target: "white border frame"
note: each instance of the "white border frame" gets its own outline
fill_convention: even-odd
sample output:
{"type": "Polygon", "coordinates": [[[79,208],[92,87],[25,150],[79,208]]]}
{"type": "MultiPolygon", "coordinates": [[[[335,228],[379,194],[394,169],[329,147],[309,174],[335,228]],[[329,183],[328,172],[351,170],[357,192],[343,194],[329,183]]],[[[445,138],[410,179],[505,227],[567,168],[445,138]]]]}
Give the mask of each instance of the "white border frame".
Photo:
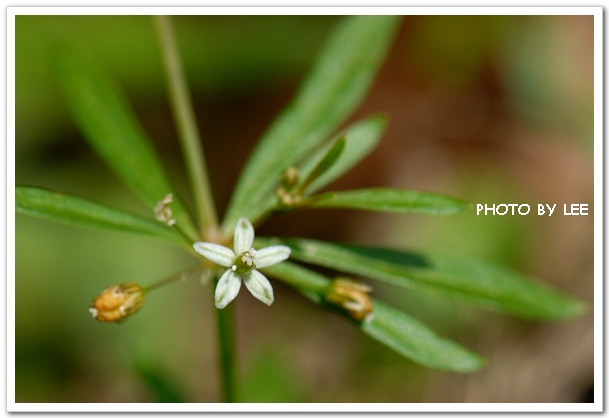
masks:
{"type": "Polygon", "coordinates": [[[8,412],[253,412],[495,412],[603,412],[604,381],[603,336],[604,319],[603,312],[603,234],[598,231],[604,231],[603,172],[603,115],[603,7],[361,7],[274,7],[214,7],[20,7],[6,8],[7,29],[6,36],[7,71],[6,88],[7,166],[7,224],[6,345],[6,403],[8,412]],[[317,404],[278,404],[242,403],[236,404],[202,403],[169,404],[89,403],[14,403],[15,353],[14,349],[15,335],[15,214],[14,210],[15,176],[15,72],[15,15],[151,15],[168,13],[176,15],[204,14],[213,15],[355,15],[360,14],[377,15],[384,14],[415,15],[440,14],[463,15],[594,15],[594,215],[595,232],[594,241],[594,395],[595,403],[586,404],[561,403],[555,404],[501,403],[469,404],[453,403],[437,404],[357,403],[317,404]]]}

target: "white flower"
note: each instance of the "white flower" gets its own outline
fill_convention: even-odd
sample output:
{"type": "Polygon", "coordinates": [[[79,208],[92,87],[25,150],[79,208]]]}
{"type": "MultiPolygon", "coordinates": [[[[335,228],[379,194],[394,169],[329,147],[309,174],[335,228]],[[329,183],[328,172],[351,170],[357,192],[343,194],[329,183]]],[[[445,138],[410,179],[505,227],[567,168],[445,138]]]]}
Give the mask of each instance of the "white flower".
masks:
{"type": "Polygon", "coordinates": [[[240,289],[242,280],[253,296],[268,305],[272,304],[274,299],[272,286],[266,277],[256,269],[268,267],[287,259],[292,251],[289,247],[281,245],[268,247],[256,250],[252,246],[254,238],[254,230],[250,221],[241,217],[237,222],[234,234],[234,251],[226,247],[217,244],[205,242],[196,242],[193,246],[197,252],[215,263],[228,268],[220,278],[217,284],[215,294],[215,304],[218,309],[224,308],[236,297],[240,289]]]}

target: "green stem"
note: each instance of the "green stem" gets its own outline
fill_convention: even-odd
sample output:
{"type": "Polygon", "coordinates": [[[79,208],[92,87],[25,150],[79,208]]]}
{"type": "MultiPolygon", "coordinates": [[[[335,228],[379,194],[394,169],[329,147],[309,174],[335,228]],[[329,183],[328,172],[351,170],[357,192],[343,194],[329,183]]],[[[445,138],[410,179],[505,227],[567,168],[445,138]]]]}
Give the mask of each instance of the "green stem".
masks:
{"type": "Polygon", "coordinates": [[[184,280],[190,278],[188,277],[197,272],[206,268],[206,264],[199,264],[187,269],[179,272],[157,282],[151,285],[144,288],[146,292],[148,292],[164,286],[173,282],[180,280],[184,280]]]}
{"type": "MultiPolygon", "coordinates": [[[[218,338],[220,353],[220,365],[221,401],[230,403],[235,401],[235,372],[234,368],[235,348],[234,334],[233,330],[234,320],[234,308],[233,304],[230,304],[222,309],[216,309],[218,338]]],[[[218,280],[216,277],[216,285],[218,280]]]]}
{"type": "Polygon", "coordinates": [[[187,248],[190,250],[192,250],[192,245],[193,241],[192,240],[182,229],[177,226],[177,224],[172,225],[172,226],[180,235],[184,240],[187,248]]]}
{"type": "Polygon", "coordinates": [[[156,16],[155,21],[161,47],[169,96],[173,114],[176,122],[181,146],[183,151],[192,189],[202,235],[204,237],[207,230],[214,229],[218,226],[218,221],[203,151],[185,75],[182,67],[171,22],[169,16],[156,16]]]}

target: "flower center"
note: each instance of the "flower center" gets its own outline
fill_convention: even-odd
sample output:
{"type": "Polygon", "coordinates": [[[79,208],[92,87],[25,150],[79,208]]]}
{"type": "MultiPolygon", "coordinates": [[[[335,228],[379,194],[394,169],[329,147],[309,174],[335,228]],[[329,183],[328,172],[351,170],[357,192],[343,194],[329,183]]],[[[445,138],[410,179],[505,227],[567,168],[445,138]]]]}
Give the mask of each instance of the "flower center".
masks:
{"type": "Polygon", "coordinates": [[[248,273],[252,270],[255,269],[258,261],[256,257],[256,250],[255,251],[252,247],[238,256],[237,256],[231,269],[236,273],[242,275],[248,273]]]}

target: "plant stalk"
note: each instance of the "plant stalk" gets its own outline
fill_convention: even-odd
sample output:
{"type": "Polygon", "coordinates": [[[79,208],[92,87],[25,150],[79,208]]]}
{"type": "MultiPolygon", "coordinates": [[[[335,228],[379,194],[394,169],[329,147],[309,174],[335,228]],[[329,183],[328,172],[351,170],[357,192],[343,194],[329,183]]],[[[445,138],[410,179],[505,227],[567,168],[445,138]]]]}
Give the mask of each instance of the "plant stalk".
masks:
{"type": "MultiPolygon", "coordinates": [[[[220,373],[221,401],[229,403],[235,402],[235,370],[234,366],[235,352],[234,329],[233,330],[234,320],[234,304],[230,304],[222,309],[216,309],[217,325],[219,347],[220,363],[220,373]]],[[[216,278],[216,286],[218,279],[216,278]]]]}
{"type": "Polygon", "coordinates": [[[201,263],[190,268],[179,272],[157,282],[149,286],[145,287],[146,292],[148,292],[159,288],[176,281],[181,280],[185,280],[191,275],[208,267],[203,263],[201,263]]]}
{"type": "Polygon", "coordinates": [[[207,231],[217,228],[218,220],[212,195],[204,153],[188,88],[187,81],[181,63],[172,25],[169,16],[155,16],[154,19],[161,48],[170,102],[187,168],[198,217],[200,230],[203,239],[207,231]]]}

